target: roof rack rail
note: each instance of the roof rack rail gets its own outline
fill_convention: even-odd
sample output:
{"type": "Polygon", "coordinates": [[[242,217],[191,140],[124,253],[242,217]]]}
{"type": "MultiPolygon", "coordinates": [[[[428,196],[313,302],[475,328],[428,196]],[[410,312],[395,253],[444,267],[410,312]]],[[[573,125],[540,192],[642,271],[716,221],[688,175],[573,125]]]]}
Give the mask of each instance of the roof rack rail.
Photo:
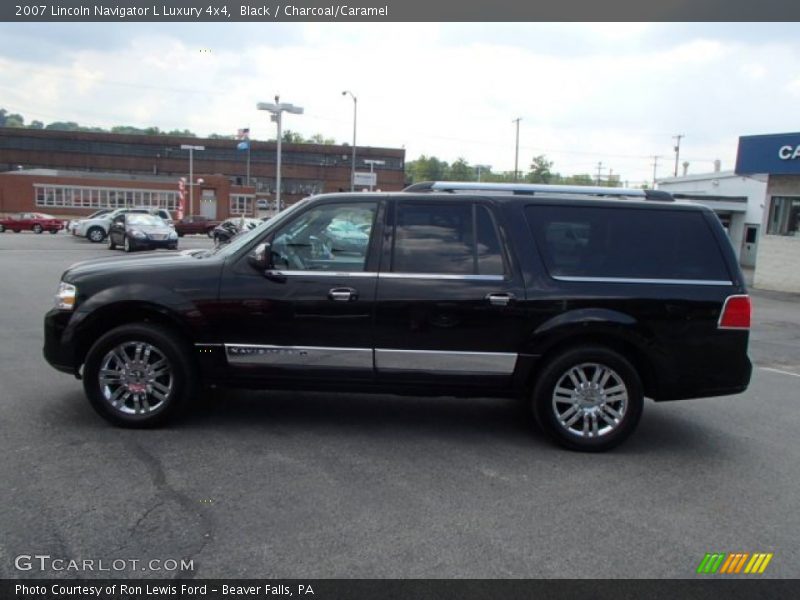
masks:
{"type": "Polygon", "coordinates": [[[451,193],[484,192],[502,193],[516,195],[557,194],[569,194],[608,197],[623,197],[663,201],[675,201],[671,194],[665,191],[593,186],[510,183],[455,182],[441,181],[423,182],[410,185],[402,191],[407,192],[447,192],[451,193]]]}

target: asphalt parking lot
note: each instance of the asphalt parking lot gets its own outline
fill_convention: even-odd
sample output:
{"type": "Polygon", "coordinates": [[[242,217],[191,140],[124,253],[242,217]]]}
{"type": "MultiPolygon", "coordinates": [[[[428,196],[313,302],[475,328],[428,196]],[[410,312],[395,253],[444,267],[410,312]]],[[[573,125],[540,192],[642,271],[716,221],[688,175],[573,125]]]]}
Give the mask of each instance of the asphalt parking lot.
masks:
{"type": "MultiPolygon", "coordinates": [[[[659,404],[647,402],[639,430],[629,442],[609,454],[575,454],[552,446],[528,425],[513,401],[327,394],[214,391],[201,401],[188,419],[169,429],[146,431],[116,430],[97,417],[85,400],[80,382],[47,366],[42,357],[42,317],[49,308],[60,274],[71,262],[109,254],[109,249],[63,234],[56,235],[0,234],[0,482],[0,577],[92,577],[92,572],[18,571],[13,564],[18,555],[39,553],[67,559],[193,559],[194,570],[180,575],[198,577],[418,577],[422,578],[545,577],[691,577],[706,552],[774,552],[766,577],[800,577],[800,441],[800,302],[793,296],[756,292],[751,354],[757,366],[749,392],[738,396],[659,404]]],[[[181,238],[181,248],[210,247],[212,241],[200,236],[181,238]]],[[[174,572],[124,571],[101,576],[177,576],[174,572]]]]}

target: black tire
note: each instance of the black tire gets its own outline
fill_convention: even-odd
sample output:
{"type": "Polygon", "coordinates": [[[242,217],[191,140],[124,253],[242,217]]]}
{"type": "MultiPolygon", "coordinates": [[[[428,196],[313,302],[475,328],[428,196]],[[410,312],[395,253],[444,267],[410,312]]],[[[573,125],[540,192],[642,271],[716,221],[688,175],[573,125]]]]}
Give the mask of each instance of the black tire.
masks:
{"type": "Polygon", "coordinates": [[[113,241],[112,237],[114,237],[109,233],[108,237],[107,235],[108,241],[108,248],[111,250],[116,250],[117,245],[113,241]]]}
{"type": "Polygon", "coordinates": [[[131,428],[144,428],[160,426],[179,415],[187,406],[196,393],[196,369],[192,360],[191,348],[169,329],[145,323],[138,323],[120,326],[110,331],[97,340],[87,354],[83,374],[84,390],[91,405],[99,415],[114,425],[131,428]],[[164,395],[163,401],[147,393],[153,404],[152,411],[140,414],[130,414],[131,407],[123,399],[121,408],[113,406],[107,397],[109,393],[113,399],[112,385],[106,386],[100,382],[100,370],[112,350],[126,344],[144,343],[154,348],[150,358],[160,355],[166,359],[170,374],[169,393],[164,395]]]}
{"type": "Polygon", "coordinates": [[[41,234],[43,232],[43,228],[41,225],[37,224],[36,224],[32,227],[32,231],[37,234],[41,234]]]}
{"type": "Polygon", "coordinates": [[[93,226],[86,232],[86,237],[90,242],[95,243],[100,243],[105,240],[106,234],[102,227],[97,226],[93,226]]]}
{"type": "MultiPolygon", "coordinates": [[[[538,375],[532,394],[532,411],[539,426],[552,440],[569,449],[590,452],[599,452],[608,450],[620,444],[632,434],[638,424],[643,408],[643,387],[637,371],[625,357],[610,349],[602,346],[588,346],[569,349],[550,359],[538,375]],[[573,367],[591,376],[600,369],[601,376],[610,371],[607,381],[614,385],[607,390],[579,392],[574,382],[580,380],[575,371],[576,379],[569,378],[569,374],[573,367]],[[612,389],[618,390],[621,384],[623,389],[609,396],[604,393],[612,389]],[[576,431],[579,420],[588,430],[576,431]],[[567,406],[559,418],[557,406],[562,407],[567,406]],[[585,406],[579,398],[582,393],[586,394],[585,406]],[[596,433],[592,431],[592,422],[598,423],[596,433]],[[623,391],[626,395],[625,401],[613,399],[620,398],[623,391]],[[559,395],[556,401],[556,389],[559,382],[559,395]],[[577,419],[575,423],[568,425],[570,419],[577,419]],[[609,410],[621,417],[614,417],[609,410]],[[574,392],[568,398],[566,392],[574,392]],[[596,401],[599,406],[591,406],[596,401]]],[[[588,377],[585,386],[591,386],[593,377],[588,377]]]]}
{"type": "Polygon", "coordinates": [[[126,253],[129,253],[134,251],[135,249],[133,244],[130,239],[126,234],[124,237],[123,244],[123,248],[126,253]]]}
{"type": "Polygon", "coordinates": [[[1,224],[0,225],[0,233],[6,232],[5,231],[5,226],[1,224]]]}

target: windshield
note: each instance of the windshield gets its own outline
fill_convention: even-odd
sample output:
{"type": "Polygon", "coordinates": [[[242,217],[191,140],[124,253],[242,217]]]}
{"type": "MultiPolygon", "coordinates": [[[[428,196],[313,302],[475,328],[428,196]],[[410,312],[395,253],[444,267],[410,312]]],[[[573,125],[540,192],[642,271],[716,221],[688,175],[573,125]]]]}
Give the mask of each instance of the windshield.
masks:
{"type": "Polygon", "coordinates": [[[305,198],[290,206],[274,217],[267,221],[261,222],[258,226],[251,230],[246,230],[242,233],[234,237],[230,243],[219,247],[209,253],[208,255],[229,256],[235,253],[241,248],[245,247],[254,240],[262,236],[267,225],[283,222],[287,218],[303,206],[307,204],[310,198],[305,198]]]}
{"type": "Polygon", "coordinates": [[[127,217],[127,224],[135,226],[166,226],[163,220],[159,217],[153,215],[143,214],[129,214],[127,217]]]}

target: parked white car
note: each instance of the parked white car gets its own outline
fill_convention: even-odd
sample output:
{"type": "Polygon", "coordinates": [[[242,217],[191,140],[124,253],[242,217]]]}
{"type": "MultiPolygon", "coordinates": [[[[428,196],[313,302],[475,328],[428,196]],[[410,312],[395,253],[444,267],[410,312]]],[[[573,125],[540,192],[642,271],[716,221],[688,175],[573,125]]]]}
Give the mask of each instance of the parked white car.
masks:
{"type": "Polygon", "coordinates": [[[94,243],[99,243],[105,240],[109,230],[113,218],[118,215],[130,212],[152,214],[160,217],[172,226],[172,218],[168,211],[164,209],[138,208],[121,208],[99,215],[96,213],[89,218],[78,221],[75,226],[74,235],[85,237],[90,241],[94,243]]]}
{"type": "Polygon", "coordinates": [[[67,231],[73,235],[78,235],[78,229],[81,223],[87,220],[101,217],[102,216],[111,212],[112,209],[101,209],[82,219],[74,219],[70,220],[67,229],[67,231]]]}

